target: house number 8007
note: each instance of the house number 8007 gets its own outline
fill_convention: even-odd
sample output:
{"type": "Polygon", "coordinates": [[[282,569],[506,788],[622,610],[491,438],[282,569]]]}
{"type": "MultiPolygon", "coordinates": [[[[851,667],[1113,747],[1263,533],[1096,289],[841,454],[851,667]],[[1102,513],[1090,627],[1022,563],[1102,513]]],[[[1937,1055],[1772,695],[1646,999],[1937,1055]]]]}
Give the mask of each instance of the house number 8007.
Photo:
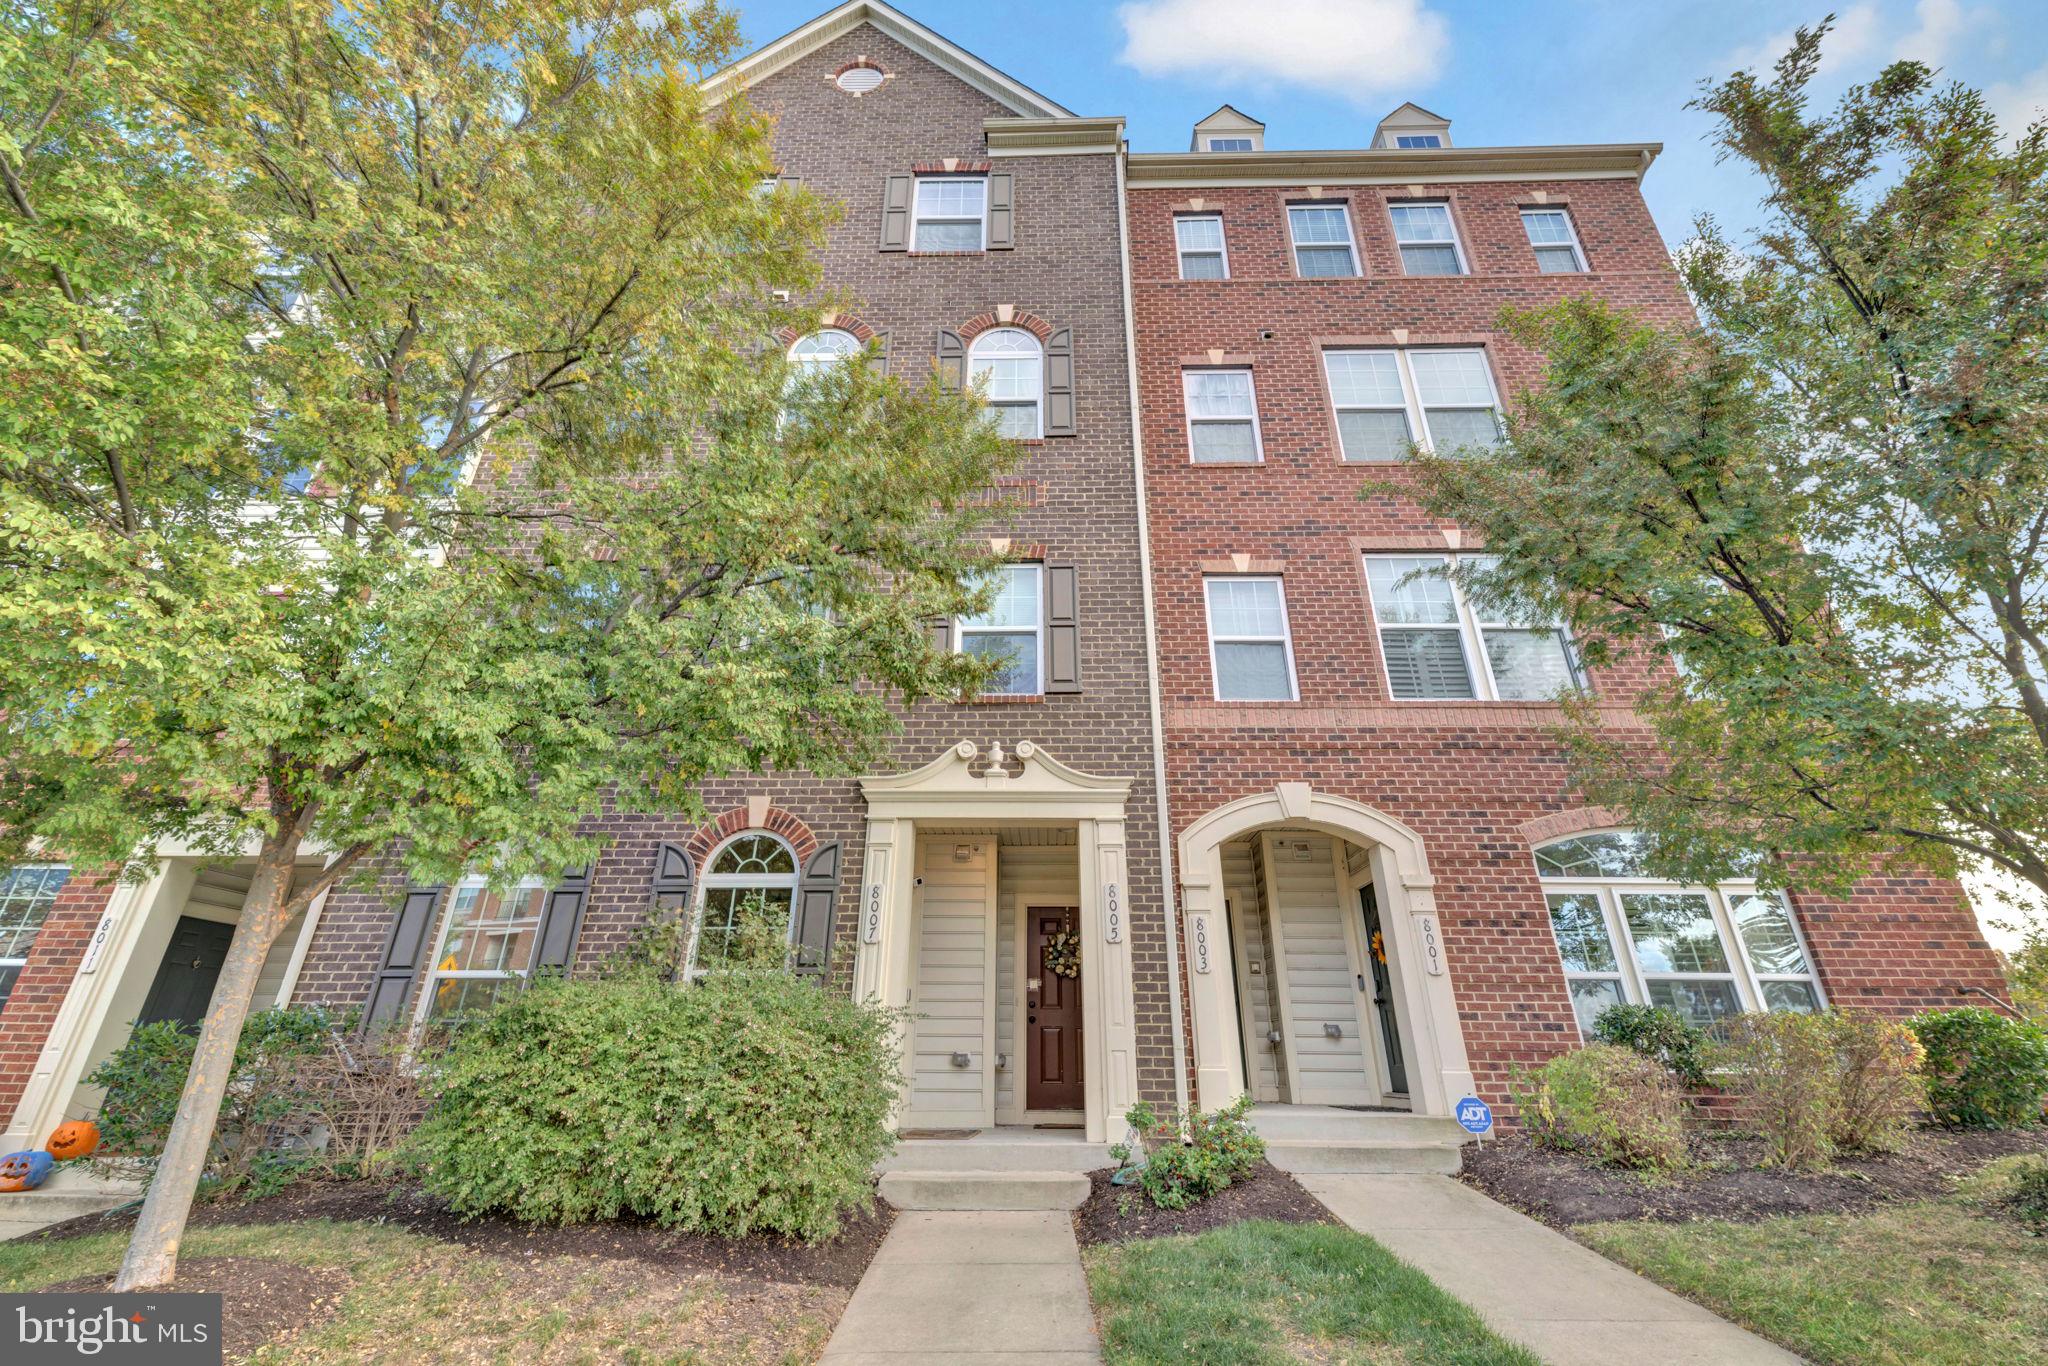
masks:
{"type": "Polygon", "coordinates": [[[883,898],[883,888],[879,882],[870,886],[864,928],[864,941],[871,944],[878,942],[883,898]]]}

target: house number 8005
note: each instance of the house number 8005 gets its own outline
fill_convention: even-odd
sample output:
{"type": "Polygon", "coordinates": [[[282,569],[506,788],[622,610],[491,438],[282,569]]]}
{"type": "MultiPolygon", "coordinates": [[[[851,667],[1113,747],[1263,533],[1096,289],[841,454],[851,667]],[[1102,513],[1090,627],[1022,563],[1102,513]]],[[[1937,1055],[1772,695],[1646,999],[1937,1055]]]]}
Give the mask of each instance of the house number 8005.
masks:
{"type": "Polygon", "coordinates": [[[1122,942],[1122,923],[1119,887],[1117,883],[1107,883],[1105,887],[1105,939],[1107,943],[1116,944],[1122,942]]]}

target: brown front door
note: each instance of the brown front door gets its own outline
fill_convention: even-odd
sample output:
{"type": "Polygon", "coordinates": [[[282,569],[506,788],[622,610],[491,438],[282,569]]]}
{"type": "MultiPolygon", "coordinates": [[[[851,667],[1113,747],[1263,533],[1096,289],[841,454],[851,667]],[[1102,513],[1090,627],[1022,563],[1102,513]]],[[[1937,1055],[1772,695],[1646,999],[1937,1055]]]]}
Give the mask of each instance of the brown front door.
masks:
{"type": "Polygon", "coordinates": [[[1082,1013],[1079,976],[1057,974],[1046,966],[1046,946],[1057,934],[1073,934],[1078,917],[1075,908],[1033,908],[1028,912],[1027,1049],[1026,1109],[1034,1110],[1078,1110],[1084,1107],[1081,1071],[1082,1013]]]}

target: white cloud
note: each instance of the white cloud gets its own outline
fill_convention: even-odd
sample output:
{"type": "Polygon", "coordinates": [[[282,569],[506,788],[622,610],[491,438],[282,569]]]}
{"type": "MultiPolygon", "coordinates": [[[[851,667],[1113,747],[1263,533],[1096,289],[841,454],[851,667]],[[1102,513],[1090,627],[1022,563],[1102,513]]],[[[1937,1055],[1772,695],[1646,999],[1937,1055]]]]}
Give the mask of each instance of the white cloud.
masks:
{"type": "Polygon", "coordinates": [[[1364,104],[1394,93],[1410,96],[1435,79],[1449,50],[1447,24],[1421,0],[1137,0],[1119,7],[1127,41],[1120,60],[1148,76],[1197,75],[1225,81],[1263,81],[1309,87],[1364,104]]]}
{"type": "Polygon", "coordinates": [[[1917,60],[1931,67],[1938,67],[1945,61],[1956,39],[1980,17],[1978,12],[1965,9],[1959,0],[1918,0],[1915,11],[1918,27],[1902,36],[1894,48],[1893,60],[1917,60]]]}
{"type": "Polygon", "coordinates": [[[2044,64],[2014,81],[1994,83],[1985,89],[1984,94],[1987,105],[1998,120],[2001,129],[2008,137],[2017,138],[2034,122],[2048,116],[2048,64],[2044,64]]]}

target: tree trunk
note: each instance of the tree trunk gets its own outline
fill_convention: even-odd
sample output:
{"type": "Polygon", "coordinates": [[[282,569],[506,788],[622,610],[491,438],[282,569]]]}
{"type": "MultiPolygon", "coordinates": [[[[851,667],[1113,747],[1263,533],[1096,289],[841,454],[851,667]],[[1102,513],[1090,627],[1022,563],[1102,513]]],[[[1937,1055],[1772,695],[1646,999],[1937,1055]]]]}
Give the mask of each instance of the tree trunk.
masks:
{"type": "Polygon", "coordinates": [[[284,923],[299,842],[297,835],[289,833],[266,841],[214,993],[186,1083],[155,1174],[113,1290],[120,1293],[168,1284],[174,1277],[180,1243],[214,1135],[239,1040],[263,964],[284,923]]]}

